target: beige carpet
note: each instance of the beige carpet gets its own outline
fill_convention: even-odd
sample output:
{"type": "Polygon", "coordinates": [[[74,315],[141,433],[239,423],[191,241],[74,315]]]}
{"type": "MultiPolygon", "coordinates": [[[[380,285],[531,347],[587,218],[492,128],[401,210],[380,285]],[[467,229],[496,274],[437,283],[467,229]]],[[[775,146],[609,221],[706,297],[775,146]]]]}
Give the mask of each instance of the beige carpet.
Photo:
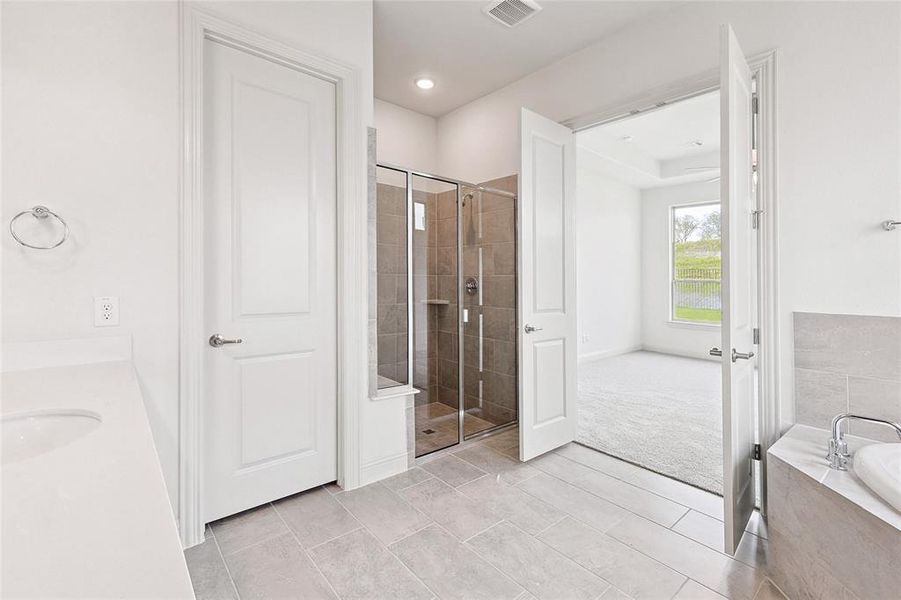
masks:
{"type": "Polygon", "coordinates": [[[641,351],[579,364],[579,417],[576,441],[580,443],[698,487],[722,495],[723,482],[722,465],[722,420],[720,363],[709,361],[641,351]]]}

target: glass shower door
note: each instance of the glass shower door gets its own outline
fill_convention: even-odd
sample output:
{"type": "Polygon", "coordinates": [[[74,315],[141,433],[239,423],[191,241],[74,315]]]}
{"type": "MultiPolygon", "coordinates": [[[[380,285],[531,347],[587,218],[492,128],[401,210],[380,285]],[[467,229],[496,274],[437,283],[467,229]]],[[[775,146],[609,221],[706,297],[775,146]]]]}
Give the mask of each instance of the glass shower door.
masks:
{"type": "Polygon", "coordinates": [[[412,175],[412,254],[413,358],[413,385],[420,390],[415,397],[415,455],[420,456],[460,443],[460,423],[458,341],[459,331],[457,282],[458,272],[457,200],[458,184],[412,175]]]}
{"type": "Polygon", "coordinates": [[[463,346],[462,359],[463,371],[464,437],[469,437],[517,421],[517,368],[515,218],[515,199],[505,195],[482,190],[463,187],[461,213],[462,280],[460,293],[463,310],[463,346]]]}

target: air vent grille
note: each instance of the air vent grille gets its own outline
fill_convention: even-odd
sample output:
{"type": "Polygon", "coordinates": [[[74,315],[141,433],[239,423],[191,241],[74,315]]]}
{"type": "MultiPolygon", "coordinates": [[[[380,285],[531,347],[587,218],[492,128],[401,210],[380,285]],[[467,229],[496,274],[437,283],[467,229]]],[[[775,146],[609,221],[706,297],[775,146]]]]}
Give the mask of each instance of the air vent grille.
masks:
{"type": "Polygon", "coordinates": [[[500,0],[490,3],[484,10],[485,13],[497,21],[508,27],[513,27],[523,22],[542,9],[536,2],[529,0],[500,0]]]}

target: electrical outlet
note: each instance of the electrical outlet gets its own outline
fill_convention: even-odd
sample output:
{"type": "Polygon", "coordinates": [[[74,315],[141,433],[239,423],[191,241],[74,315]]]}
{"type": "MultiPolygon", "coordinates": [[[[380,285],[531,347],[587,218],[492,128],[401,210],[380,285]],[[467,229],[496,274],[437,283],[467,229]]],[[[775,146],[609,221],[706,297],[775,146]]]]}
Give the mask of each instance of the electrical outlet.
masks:
{"type": "Polygon", "coordinates": [[[94,326],[98,327],[119,326],[119,304],[118,297],[112,297],[107,296],[103,297],[94,297],[94,326]]]}

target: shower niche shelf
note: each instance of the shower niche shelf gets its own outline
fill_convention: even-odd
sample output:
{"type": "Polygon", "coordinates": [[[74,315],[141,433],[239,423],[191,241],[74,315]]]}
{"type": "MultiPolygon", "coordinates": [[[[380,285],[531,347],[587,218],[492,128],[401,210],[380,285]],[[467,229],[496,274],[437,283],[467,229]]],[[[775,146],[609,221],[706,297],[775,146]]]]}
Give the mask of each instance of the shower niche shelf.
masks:
{"type": "Polygon", "coordinates": [[[426,299],[423,303],[430,305],[448,305],[451,303],[447,300],[439,299],[426,299]]]}

